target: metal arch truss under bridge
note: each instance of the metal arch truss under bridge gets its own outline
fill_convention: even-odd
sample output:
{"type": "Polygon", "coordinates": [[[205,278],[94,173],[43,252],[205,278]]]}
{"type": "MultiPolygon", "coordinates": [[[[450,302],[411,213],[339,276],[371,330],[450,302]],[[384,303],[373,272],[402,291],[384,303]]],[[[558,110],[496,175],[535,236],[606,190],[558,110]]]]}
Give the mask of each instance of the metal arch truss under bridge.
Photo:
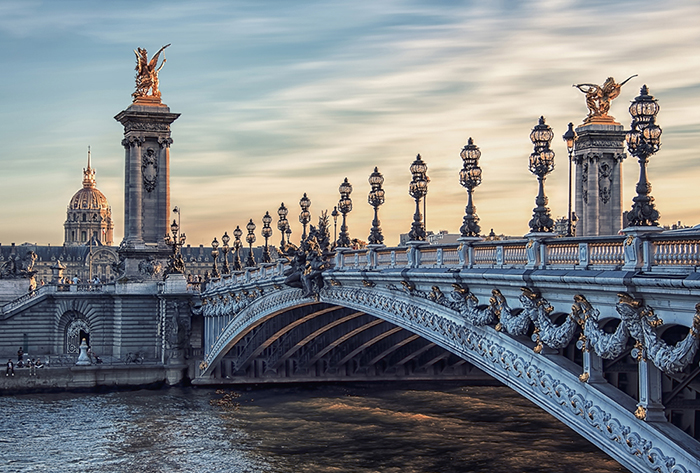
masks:
{"type": "Polygon", "coordinates": [[[398,358],[422,357],[425,366],[438,361],[458,368],[460,358],[509,386],[566,424],[634,472],[700,472],[700,446],[696,421],[700,416],[698,352],[700,321],[700,238],[642,235],[583,239],[567,238],[466,242],[459,245],[386,247],[336,252],[333,265],[304,290],[284,285],[290,266],[282,262],[252,268],[211,281],[202,295],[205,353],[196,382],[206,383],[229,352],[238,351],[239,368],[254,367],[261,354],[274,352],[271,369],[299,359],[308,366],[333,359],[336,365],[354,365],[378,340],[396,337],[385,353],[373,352],[374,363],[420,338],[423,348],[408,350],[398,358]],[[285,341],[285,336],[304,325],[304,337],[285,341]],[[313,352],[303,350],[311,339],[321,342],[313,352]],[[324,337],[342,325],[345,331],[324,337]]]}

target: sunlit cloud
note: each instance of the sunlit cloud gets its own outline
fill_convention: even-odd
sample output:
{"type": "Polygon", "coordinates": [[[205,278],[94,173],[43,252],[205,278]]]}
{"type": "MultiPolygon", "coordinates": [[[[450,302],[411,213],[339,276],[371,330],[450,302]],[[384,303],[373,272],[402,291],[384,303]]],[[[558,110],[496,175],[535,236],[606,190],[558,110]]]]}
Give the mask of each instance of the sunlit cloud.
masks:
{"type": "MultiPolygon", "coordinates": [[[[610,111],[624,126],[630,126],[627,105],[646,82],[661,105],[662,148],[648,166],[663,223],[699,223],[700,213],[688,198],[700,167],[696,145],[700,136],[700,6],[690,1],[665,5],[649,2],[580,3],[576,2],[482,3],[441,6],[428,2],[392,1],[372,4],[229,2],[135,4],[129,2],[89,8],[77,3],[54,5],[18,2],[0,5],[0,37],[14,47],[0,53],[7,76],[2,78],[0,117],[4,176],[0,196],[5,203],[0,218],[14,223],[0,229],[0,241],[37,239],[34,221],[39,218],[47,229],[44,240],[61,243],[65,205],[78,188],[87,144],[93,147],[99,187],[110,199],[120,236],[123,211],[123,151],[120,144],[122,129],[111,117],[128,105],[133,83],[133,49],[172,43],[160,80],[164,101],[181,116],[172,126],[171,181],[173,203],[181,206],[190,241],[207,243],[215,236],[276,209],[283,200],[295,215],[302,192],[310,193],[313,215],[338,203],[338,186],[346,176],[354,186],[350,231],[365,240],[371,223],[367,177],[377,165],[386,178],[387,201],[379,213],[389,245],[409,229],[414,204],[408,193],[409,165],[420,152],[429,166],[428,228],[458,231],[467,197],[458,182],[459,152],[471,135],[482,150],[483,183],[474,193],[483,231],[521,235],[526,233],[537,190],[535,178],[527,171],[527,157],[532,149],[528,134],[542,114],[555,131],[556,168],[545,183],[555,217],[566,212],[567,157],[561,137],[568,122],[580,123],[587,113],[583,95],[570,84],[640,75],[626,86],[610,111]],[[36,189],[21,200],[15,196],[26,188],[36,189]]],[[[630,205],[639,168],[631,157],[624,164],[624,201],[630,205]]],[[[302,227],[292,218],[296,236],[302,227]]]]}

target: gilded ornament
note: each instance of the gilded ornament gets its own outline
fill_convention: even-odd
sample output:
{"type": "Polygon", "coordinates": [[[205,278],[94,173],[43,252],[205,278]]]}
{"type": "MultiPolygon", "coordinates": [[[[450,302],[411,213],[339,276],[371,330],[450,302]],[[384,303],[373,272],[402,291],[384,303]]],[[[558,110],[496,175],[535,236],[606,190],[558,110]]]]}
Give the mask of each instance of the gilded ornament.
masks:
{"type": "Polygon", "coordinates": [[[616,83],[613,77],[608,77],[601,87],[601,85],[586,83],[578,84],[574,84],[573,87],[577,88],[586,95],[586,105],[589,109],[589,113],[583,124],[596,123],[605,123],[607,124],[616,123],[613,117],[608,115],[610,107],[610,102],[619,96],[621,87],[631,79],[638,75],[635,74],[621,83],[616,83]]]}
{"type": "Polygon", "coordinates": [[[153,102],[160,103],[161,93],[159,89],[159,82],[158,75],[166,61],[165,57],[159,67],[158,65],[159,55],[171,44],[167,44],[160,49],[149,61],[146,49],[138,48],[134,51],[137,63],[136,68],[136,91],[132,94],[135,102],[153,102]]]}

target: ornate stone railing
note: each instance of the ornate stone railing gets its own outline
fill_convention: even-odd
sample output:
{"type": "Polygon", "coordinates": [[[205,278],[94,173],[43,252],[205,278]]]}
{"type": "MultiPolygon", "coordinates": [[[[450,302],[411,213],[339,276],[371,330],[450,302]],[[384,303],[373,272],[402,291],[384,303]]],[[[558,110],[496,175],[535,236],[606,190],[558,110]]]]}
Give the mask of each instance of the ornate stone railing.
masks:
{"type": "Polygon", "coordinates": [[[605,270],[619,270],[666,271],[671,268],[695,271],[695,267],[700,267],[700,234],[680,238],[673,235],[641,234],[582,238],[555,238],[538,235],[527,239],[494,241],[468,241],[458,244],[434,245],[413,245],[390,248],[384,247],[355,250],[344,250],[335,258],[335,269],[432,268],[508,268],[553,269],[563,268],[578,270],[598,269],[605,270]]]}
{"type": "MultiPolygon", "coordinates": [[[[700,231],[699,234],[679,237],[672,234],[632,234],[628,235],[581,238],[560,238],[538,235],[527,239],[490,241],[467,241],[456,244],[434,245],[410,245],[406,247],[371,247],[358,250],[343,249],[336,254],[334,264],[335,270],[354,269],[377,270],[399,268],[454,268],[547,269],[651,271],[696,271],[700,266],[700,231]]],[[[208,282],[208,288],[221,285],[244,284],[283,275],[286,263],[283,258],[276,263],[263,265],[228,274],[208,282]]]]}
{"type": "Polygon", "coordinates": [[[47,284],[25,294],[10,302],[3,306],[0,313],[5,316],[35,301],[43,295],[61,293],[102,293],[104,292],[115,293],[115,284],[91,284],[47,284]]]}
{"type": "Polygon", "coordinates": [[[247,284],[252,282],[266,280],[270,278],[279,276],[283,274],[285,269],[285,264],[281,259],[276,263],[270,263],[251,268],[246,268],[242,271],[235,271],[229,274],[223,275],[218,278],[214,278],[207,282],[206,287],[206,291],[215,288],[228,285],[247,284]]]}
{"type": "Polygon", "coordinates": [[[8,303],[2,307],[2,315],[9,314],[14,310],[28,303],[33,301],[42,295],[45,294],[51,293],[56,291],[56,286],[50,285],[46,286],[42,286],[33,291],[31,291],[8,303]]]}
{"type": "Polygon", "coordinates": [[[653,256],[655,264],[661,266],[700,266],[700,239],[662,239],[660,238],[654,241],[653,250],[653,256]]]}

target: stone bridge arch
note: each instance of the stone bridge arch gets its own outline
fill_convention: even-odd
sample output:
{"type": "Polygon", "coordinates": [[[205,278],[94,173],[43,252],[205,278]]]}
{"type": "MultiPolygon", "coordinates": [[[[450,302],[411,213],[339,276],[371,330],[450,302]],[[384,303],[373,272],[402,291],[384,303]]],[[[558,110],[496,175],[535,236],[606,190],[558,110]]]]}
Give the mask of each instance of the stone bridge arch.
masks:
{"type": "Polygon", "coordinates": [[[533,344],[526,336],[514,337],[487,326],[468,325],[456,311],[428,299],[411,297],[404,292],[376,287],[356,287],[333,284],[322,289],[315,299],[301,297],[303,291],[272,285],[257,285],[242,301],[231,293],[206,300],[205,315],[220,319],[209,339],[214,342],[205,349],[206,357],[200,377],[208,377],[225,354],[254,328],[287,312],[317,305],[316,312],[327,310],[343,310],[345,315],[361,313],[392,324],[467,361],[532,401],[582,435],[632,471],[696,472],[686,465],[697,465],[697,454],[673,436],[659,435],[658,425],[641,421],[634,416],[636,404],[634,399],[619,395],[612,386],[605,384],[589,384],[580,380],[581,367],[563,357],[549,357],[533,351],[533,344]]]}

